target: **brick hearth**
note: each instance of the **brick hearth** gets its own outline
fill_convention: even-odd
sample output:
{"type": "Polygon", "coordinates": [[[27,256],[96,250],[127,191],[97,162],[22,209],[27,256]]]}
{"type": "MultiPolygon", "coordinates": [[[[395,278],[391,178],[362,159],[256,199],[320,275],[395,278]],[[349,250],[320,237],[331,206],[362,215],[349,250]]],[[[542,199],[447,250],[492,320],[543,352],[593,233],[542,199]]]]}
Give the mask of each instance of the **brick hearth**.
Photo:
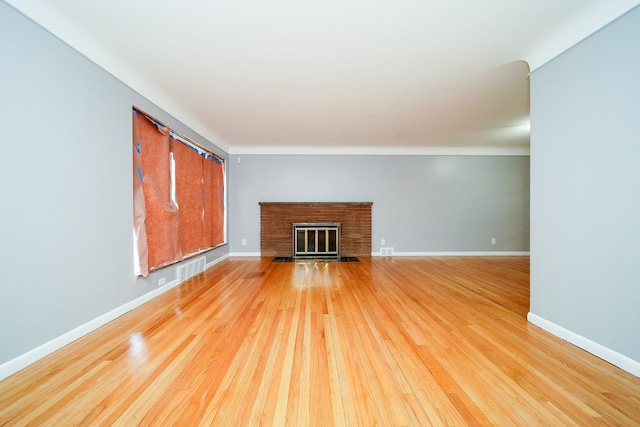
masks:
{"type": "Polygon", "coordinates": [[[265,257],[280,256],[293,256],[292,224],[304,222],[315,223],[325,223],[334,222],[341,223],[341,256],[358,256],[362,257],[371,256],[371,218],[372,202],[260,202],[261,210],[261,256],[265,257]]]}

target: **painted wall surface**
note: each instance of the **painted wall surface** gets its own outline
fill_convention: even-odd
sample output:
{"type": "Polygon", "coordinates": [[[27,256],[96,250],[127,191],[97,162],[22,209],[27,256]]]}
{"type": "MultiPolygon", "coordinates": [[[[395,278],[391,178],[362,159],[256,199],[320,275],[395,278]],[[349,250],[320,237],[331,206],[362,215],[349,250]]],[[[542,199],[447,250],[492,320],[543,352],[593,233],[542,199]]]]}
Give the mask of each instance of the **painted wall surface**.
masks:
{"type": "Polygon", "coordinates": [[[531,74],[531,313],[640,363],[640,42],[640,8],[636,8],[531,74]]]}
{"type": "MultiPolygon", "coordinates": [[[[0,180],[1,209],[0,238],[0,365],[157,288],[158,277],[165,277],[169,283],[176,279],[175,266],[165,268],[144,279],[136,279],[133,273],[132,142],[131,108],[134,104],[184,135],[209,146],[217,154],[227,158],[226,154],[199,136],[78,53],[0,1],[0,51],[3,61],[0,71],[0,118],[2,130],[0,180]]],[[[206,254],[209,262],[229,252],[225,246],[206,254]]]]}
{"type": "Polygon", "coordinates": [[[385,247],[393,247],[396,252],[517,252],[529,250],[529,156],[458,156],[266,155],[232,155],[229,162],[230,182],[230,247],[232,253],[260,251],[260,217],[259,202],[310,202],[332,201],[373,202],[372,213],[373,252],[379,252],[381,239],[386,239],[385,247]],[[491,238],[496,238],[496,245],[491,245],[491,238]],[[246,238],[246,246],[240,243],[246,238]]]}

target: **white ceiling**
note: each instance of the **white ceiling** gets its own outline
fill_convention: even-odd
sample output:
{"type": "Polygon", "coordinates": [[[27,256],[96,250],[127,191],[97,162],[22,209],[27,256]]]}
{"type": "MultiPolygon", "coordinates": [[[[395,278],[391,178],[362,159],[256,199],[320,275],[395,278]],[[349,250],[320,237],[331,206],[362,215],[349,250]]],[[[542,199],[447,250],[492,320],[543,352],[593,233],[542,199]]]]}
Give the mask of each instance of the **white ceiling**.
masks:
{"type": "Polygon", "coordinates": [[[173,0],[111,0],[98,2],[82,0],[6,0],[8,2],[180,120],[230,153],[477,153],[514,154],[529,153],[529,72],[640,3],[636,0],[404,0],[398,1],[362,0],[251,0],[239,1],[173,0]]]}

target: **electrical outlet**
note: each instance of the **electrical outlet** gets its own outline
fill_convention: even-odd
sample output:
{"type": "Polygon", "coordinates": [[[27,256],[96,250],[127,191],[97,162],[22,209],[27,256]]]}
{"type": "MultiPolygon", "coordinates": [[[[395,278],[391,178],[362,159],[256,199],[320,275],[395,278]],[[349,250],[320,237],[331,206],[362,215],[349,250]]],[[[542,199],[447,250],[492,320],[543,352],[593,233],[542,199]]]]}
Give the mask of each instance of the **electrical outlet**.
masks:
{"type": "Polygon", "coordinates": [[[491,238],[491,244],[494,245],[496,244],[496,238],[491,238]]]}
{"type": "Polygon", "coordinates": [[[241,243],[244,247],[245,245],[246,247],[247,241],[246,239],[242,239],[241,243]]]}
{"type": "Polygon", "coordinates": [[[381,244],[383,247],[386,243],[386,239],[381,239],[381,244]]]}
{"type": "Polygon", "coordinates": [[[163,277],[158,280],[158,286],[162,286],[166,284],[166,277],[163,277]]]}

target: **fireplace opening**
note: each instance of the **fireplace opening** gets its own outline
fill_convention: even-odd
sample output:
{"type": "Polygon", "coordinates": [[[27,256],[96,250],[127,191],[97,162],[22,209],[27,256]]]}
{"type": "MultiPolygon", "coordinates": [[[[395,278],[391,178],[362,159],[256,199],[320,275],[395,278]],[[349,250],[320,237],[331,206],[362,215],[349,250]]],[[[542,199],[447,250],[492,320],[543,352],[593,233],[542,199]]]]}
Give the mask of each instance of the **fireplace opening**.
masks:
{"type": "Polygon", "coordinates": [[[293,223],[293,253],[295,258],[311,258],[315,257],[330,258],[340,258],[340,223],[293,223]]]}

